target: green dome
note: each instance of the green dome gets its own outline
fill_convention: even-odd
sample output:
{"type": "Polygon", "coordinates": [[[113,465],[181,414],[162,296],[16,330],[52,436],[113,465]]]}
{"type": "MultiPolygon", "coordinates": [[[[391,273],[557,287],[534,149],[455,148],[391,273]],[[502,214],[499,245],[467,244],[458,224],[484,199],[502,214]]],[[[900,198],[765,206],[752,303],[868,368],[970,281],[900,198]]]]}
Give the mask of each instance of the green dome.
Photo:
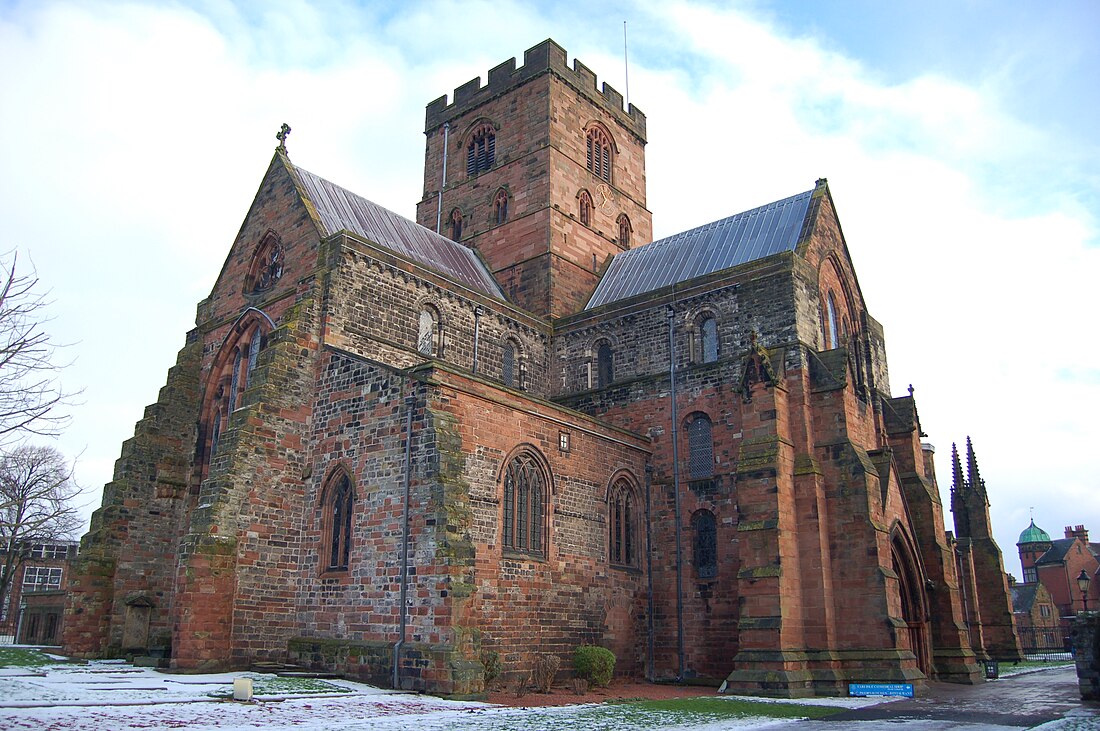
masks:
{"type": "Polygon", "coordinates": [[[1029,526],[1021,533],[1017,545],[1032,543],[1049,542],[1051,541],[1049,534],[1035,525],[1033,518],[1029,526]]]}

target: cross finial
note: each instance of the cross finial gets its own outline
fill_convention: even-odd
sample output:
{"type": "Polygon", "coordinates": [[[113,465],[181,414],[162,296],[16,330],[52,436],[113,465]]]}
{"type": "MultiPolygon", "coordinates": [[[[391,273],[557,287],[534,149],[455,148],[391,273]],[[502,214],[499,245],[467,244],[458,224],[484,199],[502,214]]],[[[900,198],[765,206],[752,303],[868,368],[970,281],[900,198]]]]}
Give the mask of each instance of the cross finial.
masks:
{"type": "Polygon", "coordinates": [[[284,122],[281,126],[280,131],[276,134],[276,138],[279,142],[279,146],[277,147],[277,151],[285,154],[287,153],[286,144],[286,140],[291,131],[291,127],[284,122]]]}

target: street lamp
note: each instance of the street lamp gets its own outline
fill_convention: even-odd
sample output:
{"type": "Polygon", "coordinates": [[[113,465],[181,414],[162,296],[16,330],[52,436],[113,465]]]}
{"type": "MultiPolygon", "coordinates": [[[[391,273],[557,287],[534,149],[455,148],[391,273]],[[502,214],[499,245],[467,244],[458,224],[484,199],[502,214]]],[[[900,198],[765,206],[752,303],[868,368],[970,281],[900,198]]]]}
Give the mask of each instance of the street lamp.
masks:
{"type": "Polygon", "coordinates": [[[1090,577],[1086,571],[1082,570],[1076,580],[1082,595],[1083,607],[1083,611],[1088,612],[1087,603],[1087,594],[1091,580],[1090,577]]]}

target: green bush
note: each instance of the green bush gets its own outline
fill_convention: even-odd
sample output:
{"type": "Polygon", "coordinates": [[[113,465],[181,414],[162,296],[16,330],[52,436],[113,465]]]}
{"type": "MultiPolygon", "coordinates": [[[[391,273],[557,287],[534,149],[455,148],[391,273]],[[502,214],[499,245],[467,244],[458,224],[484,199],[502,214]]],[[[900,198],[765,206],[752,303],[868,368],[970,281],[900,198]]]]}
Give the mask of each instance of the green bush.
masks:
{"type": "Polygon", "coordinates": [[[583,645],[577,647],[574,652],[573,664],[576,675],[581,678],[588,680],[592,685],[606,687],[610,682],[613,676],[616,659],[614,654],[609,650],[600,646],[583,645]]]}
{"type": "Polygon", "coordinates": [[[484,680],[487,687],[493,684],[500,675],[502,669],[499,655],[497,652],[489,650],[482,650],[480,654],[480,659],[484,667],[484,680]]]}

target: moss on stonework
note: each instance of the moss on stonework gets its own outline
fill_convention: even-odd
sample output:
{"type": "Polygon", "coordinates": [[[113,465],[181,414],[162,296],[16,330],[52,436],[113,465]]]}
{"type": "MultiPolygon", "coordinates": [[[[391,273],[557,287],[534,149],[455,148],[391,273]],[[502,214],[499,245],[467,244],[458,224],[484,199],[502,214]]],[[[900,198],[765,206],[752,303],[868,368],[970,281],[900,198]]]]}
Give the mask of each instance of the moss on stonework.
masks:
{"type": "Polygon", "coordinates": [[[823,474],[820,466],[814,458],[808,455],[800,455],[795,458],[794,471],[794,475],[823,474]]]}
{"type": "Polygon", "coordinates": [[[742,569],[738,572],[738,578],[751,579],[778,577],[782,575],[781,567],[778,564],[742,569]]]}
{"type": "Polygon", "coordinates": [[[748,532],[761,530],[776,529],[778,526],[778,519],[765,519],[767,520],[745,521],[738,523],[737,528],[739,532],[748,532]]]}
{"type": "Polygon", "coordinates": [[[198,541],[196,541],[194,549],[195,554],[211,556],[235,556],[237,549],[237,542],[236,538],[227,536],[204,536],[198,541]]]}

